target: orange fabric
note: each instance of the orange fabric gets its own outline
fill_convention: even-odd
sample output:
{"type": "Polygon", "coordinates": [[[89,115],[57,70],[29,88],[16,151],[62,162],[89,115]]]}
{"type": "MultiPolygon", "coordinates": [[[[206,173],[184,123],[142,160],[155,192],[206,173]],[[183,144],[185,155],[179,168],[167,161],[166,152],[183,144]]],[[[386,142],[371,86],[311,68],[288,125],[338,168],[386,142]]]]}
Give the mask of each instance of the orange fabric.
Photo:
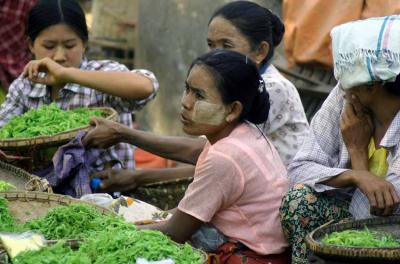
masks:
{"type": "Polygon", "coordinates": [[[146,169],[153,168],[165,168],[172,167],[176,164],[173,161],[160,157],[149,152],[147,152],[139,148],[138,147],[135,151],[134,158],[135,158],[136,168],[143,168],[141,169],[148,168],[146,169]]]}
{"type": "Polygon", "coordinates": [[[400,0],[350,0],[309,0],[305,1],[291,0],[283,0],[283,19],[286,29],[284,37],[285,51],[289,66],[294,66],[294,64],[316,64],[331,67],[333,66],[331,51],[331,44],[330,31],[335,26],[349,21],[372,17],[382,16],[400,13],[400,0]]]}

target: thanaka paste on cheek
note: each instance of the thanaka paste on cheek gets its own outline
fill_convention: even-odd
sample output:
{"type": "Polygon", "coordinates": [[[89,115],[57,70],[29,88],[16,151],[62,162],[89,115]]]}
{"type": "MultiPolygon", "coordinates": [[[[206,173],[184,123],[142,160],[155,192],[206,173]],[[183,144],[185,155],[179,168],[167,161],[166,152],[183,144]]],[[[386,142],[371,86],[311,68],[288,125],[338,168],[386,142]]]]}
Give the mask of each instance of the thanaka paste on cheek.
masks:
{"type": "Polygon", "coordinates": [[[225,118],[225,113],[224,108],[222,105],[210,103],[202,101],[197,101],[195,104],[193,109],[192,120],[193,121],[197,123],[216,126],[222,124],[225,118]]]}

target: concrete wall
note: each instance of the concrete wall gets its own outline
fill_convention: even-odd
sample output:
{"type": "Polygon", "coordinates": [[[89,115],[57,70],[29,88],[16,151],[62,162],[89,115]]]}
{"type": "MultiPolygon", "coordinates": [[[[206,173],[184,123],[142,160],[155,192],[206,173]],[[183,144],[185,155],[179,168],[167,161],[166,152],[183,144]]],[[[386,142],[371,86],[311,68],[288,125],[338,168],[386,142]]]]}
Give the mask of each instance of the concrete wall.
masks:
{"type": "MultiPolygon", "coordinates": [[[[180,100],[184,87],[184,83],[188,67],[194,58],[207,51],[206,38],[208,20],[215,9],[230,0],[139,0],[139,16],[137,32],[137,40],[135,58],[135,68],[145,68],[154,72],[160,83],[160,90],[155,100],[147,105],[137,116],[142,128],[165,134],[176,135],[182,135],[181,125],[179,120],[180,100]]],[[[281,10],[281,0],[258,0],[257,2],[280,14],[281,10]]]]}

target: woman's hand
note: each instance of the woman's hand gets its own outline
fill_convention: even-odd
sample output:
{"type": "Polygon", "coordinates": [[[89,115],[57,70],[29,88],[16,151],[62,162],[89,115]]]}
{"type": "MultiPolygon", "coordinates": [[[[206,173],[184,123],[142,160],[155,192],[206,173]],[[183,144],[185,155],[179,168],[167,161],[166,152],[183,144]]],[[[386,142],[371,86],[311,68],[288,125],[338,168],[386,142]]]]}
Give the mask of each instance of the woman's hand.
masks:
{"type": "Polygon", "coordinates": [[[350,153],[353,152],[367,154],[368,150],[368,145],[373,134],[374,128],[369,114],[365,113],[361,104],[356,96],[351,95],[346,97],[347,100],[344,111],[342,114],[341,119],[340,126],[344,142],[346,146],[350,153]]]}
{"type": "Polygon", "coordinates": [[[125,126],[117,122],[112,121],[101,118],[92,117],[90,121],[90,124],[95,127],[88,132],[86,136],[82,139],[83,145],[87,148],[99,147],[100,148],[108,148],[122,141],[121,132],[125,126]]]}
{"type": "Polygon", "coordinates": [[[121,192],[134,190],[137,186],[138,171],[130,170],[121,170],[110,169],[100,172],[94,174],[93,177],[99,177],[102,181],[99,187],[100,190],[110,192],[121,192]]]}
{"type": "Polygon", "coordinates": [[[370,173],[366,171],[354,171],[355,175],[353,178],[355,184],[367,197],[369,201],[371,210],[371,214],[381,216],[386,216],[392,214],[394,209],[399,205],[400,201],[399,195],[393,185],[389,182],[370,173]]]}
{"type": "Polygon", "coordinates": [[[44,59],[30,61],[24,68],[23,72],[23,76],[27,78],[32,82],[39,83],[51,86],[64,86],[68,81],[66,78],[66,72],[68,68],[62,66],[56,62],[49,58],[42,58],[44,59]],[[38,75],[40,71],[46,74],[42,76],[42,74],[38,75]]]}

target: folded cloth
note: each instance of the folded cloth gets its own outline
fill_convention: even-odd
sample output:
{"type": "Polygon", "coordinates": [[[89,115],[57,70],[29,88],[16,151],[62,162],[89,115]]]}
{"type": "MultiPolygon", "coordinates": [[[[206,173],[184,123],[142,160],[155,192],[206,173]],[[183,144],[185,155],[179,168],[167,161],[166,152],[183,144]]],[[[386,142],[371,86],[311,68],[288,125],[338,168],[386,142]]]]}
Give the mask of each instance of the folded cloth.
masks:
{"type": "MultiPolygon", "coordinates": [[[[36,173],[36,175],[46,178],[56,193],[66,194],[76,198],[79,198],[86,194],[91,194],[92,192],[90,185],[90,180],[91,166],[105,150],[103,149],[92,149],[86,150],[82,143],[82,139],[86,134],[86,132],[82,131],[73,139],[68,143],[60,147],[55,154],[52,160],[53,161],[53,165],[40,172],[36,173]]],[[[121,161],[118,161],[120,166],[121,161]]]]}
{"type": "Polygon", "coordinates": [[[400,71],[400,16],[388,16],[350,22],[337,26],[331,31],[335,78],[338,80],[343,89],[349,89],[356,86],[372,82],[394,82],[400,71]]]}

